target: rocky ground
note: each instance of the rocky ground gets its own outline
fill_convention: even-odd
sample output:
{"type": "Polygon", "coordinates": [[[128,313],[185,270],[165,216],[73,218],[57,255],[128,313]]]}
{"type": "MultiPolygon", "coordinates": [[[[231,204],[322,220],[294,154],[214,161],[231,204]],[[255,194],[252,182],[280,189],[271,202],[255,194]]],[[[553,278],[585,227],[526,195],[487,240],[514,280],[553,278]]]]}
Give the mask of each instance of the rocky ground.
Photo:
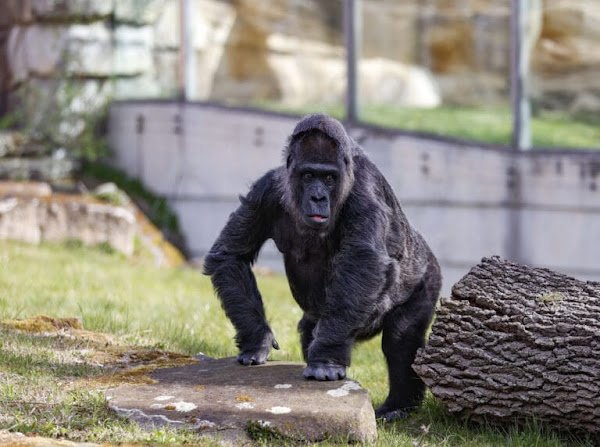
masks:
{"type": "MultiPolygon", "coordinates": [[[[44,357],[41,352],[30,347],[42,344],[54,354],[54,361],[48,367],[70,371],[60,381],[60,387],[69,394],[81,389],[97,391],[107,398],[107,411],[140,424],[143,429],[151,430],[162,427],[185,429],[218,441],[242,443],[258,438],[268,438],[315,441],[326,439],[341,439],[345,441],[373,441],[376,437],[376,423],[368,394],[356,381],[324,382],[310,382],[302,379],[302,364],[286,362],[270,362],[264,366],[248,368],[240,366],[233,358],[217,360],[202,356],[192,357],[163,350],[132,346],[111,335],[84,330],[78,319],[40,316],[22,320],[4,320],[0,325],[7,349],[24,356],[44,357]]],[[[0,435],[0,443],[14,443],[20,445],[75,445],[64,441],[33,437],[2,431],[0,435]]],[[[36,401],[44,403],[48,412],[58,403],[38,395],[36,401]]],[[[24,400],[14,405],[28,405],[24,400]]],[[[19,417],[6,414],[0,418],[19,417]]],[[[8,372],[2,371],[0,376],[6,376],[8,372]]]]}

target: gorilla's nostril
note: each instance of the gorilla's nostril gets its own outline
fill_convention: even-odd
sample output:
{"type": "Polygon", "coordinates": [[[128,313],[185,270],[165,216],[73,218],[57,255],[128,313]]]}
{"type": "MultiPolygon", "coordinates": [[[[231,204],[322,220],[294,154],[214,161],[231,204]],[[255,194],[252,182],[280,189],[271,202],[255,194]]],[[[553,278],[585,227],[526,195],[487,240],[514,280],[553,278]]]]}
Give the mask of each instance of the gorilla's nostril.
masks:
{"type": "Polygon", "coordinates": [[[317,202],[322,202],[326,200],[326,196],[312,196],[311,199],[312,201],[317,202]]]}

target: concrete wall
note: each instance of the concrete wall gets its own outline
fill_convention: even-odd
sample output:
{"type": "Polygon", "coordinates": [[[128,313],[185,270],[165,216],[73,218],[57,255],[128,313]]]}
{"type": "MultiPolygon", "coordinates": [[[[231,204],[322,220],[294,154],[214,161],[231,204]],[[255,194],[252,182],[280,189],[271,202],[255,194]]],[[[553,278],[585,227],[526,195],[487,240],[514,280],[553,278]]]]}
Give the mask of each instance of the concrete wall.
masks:
{"type": "MultiPolygon", "coordinates": [[[[506,149],[365,127],[353,127],[350,132],[362,145],[393,186],[411,223],[426,237],[442,264],[445,279],[443,292],[447,295],[452,285],[484,256],[497,255],[523,262],[547,267],[582,278],[600,280],[600,151],[537,151],[518,155],[506,149]]],[[[257,111],[226,108],[209,104],[160,102],[116,102],[110,110],[110,143],[115,155],[115,163],[132,175],[141,178],[150,189],[168,198],[178,214],[192,255],[202,257],[210,247],[228,216],[239,204],[237,196],[246,192],[250,184],[265,171],[279,164],[286,138],[299,118],[257,111]]],[[[281,260],[273,246],[267,245],[261,254],[259,263],[282,270],[281,260]]]]}

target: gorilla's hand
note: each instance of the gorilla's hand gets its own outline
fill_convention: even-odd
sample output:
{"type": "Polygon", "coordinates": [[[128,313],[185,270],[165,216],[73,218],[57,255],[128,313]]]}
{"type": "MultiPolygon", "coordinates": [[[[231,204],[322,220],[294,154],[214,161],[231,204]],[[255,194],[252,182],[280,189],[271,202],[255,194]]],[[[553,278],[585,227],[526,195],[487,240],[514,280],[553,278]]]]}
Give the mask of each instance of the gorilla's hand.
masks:
{"type": "Polygon", "coordinates": [[[303,376],[307,379],[313,379],[321,381],[327,381],[340,380],[346,378],[346,367],[330,363],[314,362],[316,363],[309,363],[307,367],[304,369],[303,376]]]}
{"type": "Polygon", "coordinates": [[[272,333],[268,332],[265,336],[263,341],[257,348],[243,349],[237,357],[239,363],[246,366],[251,365],[257,365],[264,364],[267,360],[271,347],[275,349],[279,350],[280,348],[272,333]]]}

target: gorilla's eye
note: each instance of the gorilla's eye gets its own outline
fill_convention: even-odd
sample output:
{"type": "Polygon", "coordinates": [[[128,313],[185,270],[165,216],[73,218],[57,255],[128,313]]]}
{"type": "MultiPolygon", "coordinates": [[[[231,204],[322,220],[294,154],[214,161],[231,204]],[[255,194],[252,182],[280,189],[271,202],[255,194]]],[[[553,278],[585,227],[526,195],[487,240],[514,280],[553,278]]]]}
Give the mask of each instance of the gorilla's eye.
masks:
{"type": "Polygon", "coordinates": [[[303,180],[311,180],[313,178],[313,174],[309,172],[305,172],[302,176],[303,180]]]}
{"type": "Polygon", "coordinates": [[[333,184],[335,180],[335,176],[331,174],[329,174],[325,177],[325,181],[330,184],[333,184]]]}

